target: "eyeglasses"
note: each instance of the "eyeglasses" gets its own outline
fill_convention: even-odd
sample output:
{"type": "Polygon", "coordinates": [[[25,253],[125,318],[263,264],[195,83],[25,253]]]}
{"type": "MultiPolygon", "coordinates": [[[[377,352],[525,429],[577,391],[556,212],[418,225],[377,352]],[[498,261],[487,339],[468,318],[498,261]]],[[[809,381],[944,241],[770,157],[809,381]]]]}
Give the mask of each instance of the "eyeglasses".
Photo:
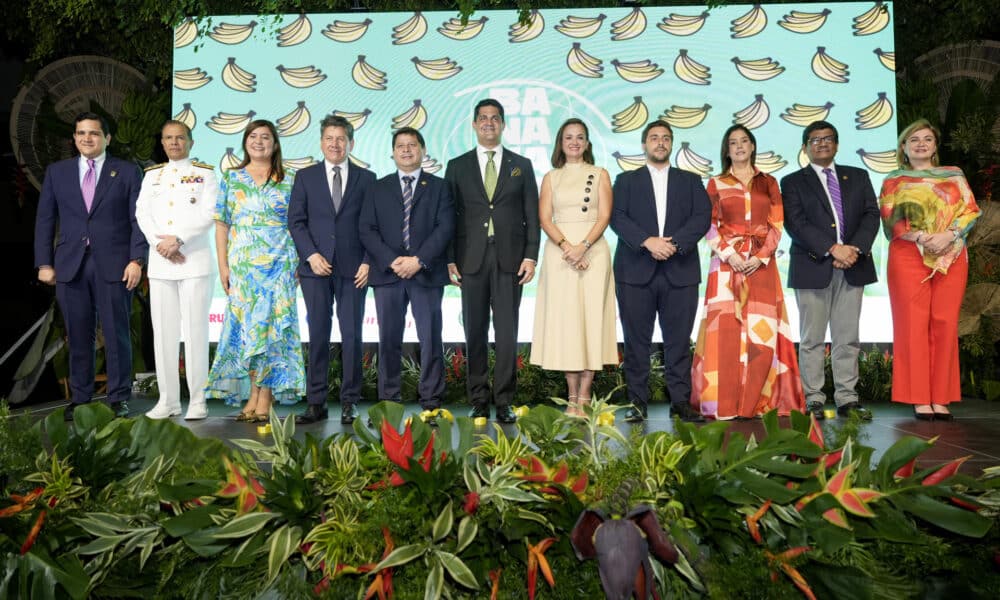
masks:
{"type": "Polygon", "coordinates": [[[813,146],[817,146],[824,143],[836,143],[836,136],[830,135],[828,136],[810,138],[808,141],[809,144],[813,146]]]}

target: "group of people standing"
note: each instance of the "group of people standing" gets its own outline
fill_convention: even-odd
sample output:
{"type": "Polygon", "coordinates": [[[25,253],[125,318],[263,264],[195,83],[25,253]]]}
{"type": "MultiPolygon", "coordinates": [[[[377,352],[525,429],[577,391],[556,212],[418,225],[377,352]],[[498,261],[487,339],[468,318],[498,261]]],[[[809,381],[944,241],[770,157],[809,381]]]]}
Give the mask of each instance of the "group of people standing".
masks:
{"type": "Polygon", "coordinates": [[[871,418],[857,396],[860,312],[864,286],[877,280],[871,249],[881,222],[889,239],[888,277],[894,329],[893,400],[913,404],[917,419],[951,419],[947,405],[959,400],[957,318],[968,270],[964,241],[979,211],[960,169],[937,166],[938,131],[925,120],[912,124],[899,136],[899,169],[886,178],[879,207],[866,170],[834,164],[839,134],[832,124],[819,120],[805,128],[801,142],[811,164],[778,182],[755,166],[756,138],[748,128],[734,124],[721,138],[721,172],[704,186],[699,176],[670,166],[673,132],[668,122],[653,121],[641,132],[646,167],[619,174],[613,185],[607,171],[595,165],[586,123],[573,117],[559,128],[549,171],[538,189],[531,161],[503,147],[504,108],[497,100],[483,99],[472,110],[477,147],[449,162],[444,179],[422,170],[426,144],[419,130],[404,128],[392,132],[393,172],[382,178],[350,162],[355,130],[348,120],[331,115],[320,124],[323,161],[297,172],[285,171],[277,128],[267,120],[252,121],[243,132],[244,159],[217,183],[213,167],[191,161],[192,131],[178,120],[165,123],[161,140],[169,162],[149,168],[142,179],[135,165],[107,156],[108,126],[100,116],[87,112],[76,118],[74,140],[81,156],[48,167],[38,210],[35,249],[39,280],[55,286],[69,336],[71,402],[65,418],[93,395],[95,316],[101,319],[107,356],[108,400],[120,415],[128,414],[130,368],[129,299],[148,261],[159,401],[147,416],[164,419],[181,414],[178,372],[179,337],[184,334],[189,420],[206,417],[206,397],[248,398],[237,420],[267,423],[273,402],[308,397],[299,424],[326,420],[333,308],[342,337],[341,423],[354,422],[362,384],[362,324],[367,288],[373,288],[379,326],[378,399],[401,402],[401,356],[407,306],[411,309],[420,345],[419,403],[427,411],[440,407],[444,390],[441,302],[446,284],[460,285],[468,361],[467,389],[474,417],[488,417],[494,404],[498,422],[514,423],[518,317],[522,288],[534,278],[543,229],[548,237],[540,272],[530,361],[566,375],[570,414],[582,415],[597,370],[617,363],[616,308],[622,320],[629,423],[647,419],[652,333],[658,317],[662,337],[665,391],[673,414],[686,421],[754,418],[769,410],[806,410],[822,420],[826,330],[830,336],[837,413],[871,418]],[[228,300],[216,356],[209,370],[207,325],[213,271],[210,238],[213,227],[219,278],[228,300]],[[801,341],[795,353],[775,255],[783,230],[791,237],[788,281],[798,305],[801,341]],[[701,266],[697,244],[704,237],[712,254],[694,356],[689,339],[698,311],[701,266]],[[299,336],[296,291],[301,285],[311,343],[304,363],[299,336]],[[497,357],[489,380],[488,341],[492,321],[497,357]],[[614,255],[603,234],[609,225],[619,238],[614,255]]]}

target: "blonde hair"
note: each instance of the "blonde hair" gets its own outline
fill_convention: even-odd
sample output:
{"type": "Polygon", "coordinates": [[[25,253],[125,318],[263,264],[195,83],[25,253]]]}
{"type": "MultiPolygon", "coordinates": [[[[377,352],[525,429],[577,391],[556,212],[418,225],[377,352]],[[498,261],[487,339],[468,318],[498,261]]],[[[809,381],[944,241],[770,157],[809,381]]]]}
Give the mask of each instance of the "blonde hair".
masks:
{"type": "MultiPolygon", "coordinates": [[[[904,151],[904,148],[907,138],[917,131],[924,129],[931,130],[935,138],[935,145],[940,148],[941,133],[939,129],[928,120],[924,118],[920,118],[903,129],[898,138],[896,152],[896,159],[898,167],[902,169],[913,169],[904,151]]],[[[933,166],[939,166],[939,158],[937,149],[931,159],[933,166]]]]}

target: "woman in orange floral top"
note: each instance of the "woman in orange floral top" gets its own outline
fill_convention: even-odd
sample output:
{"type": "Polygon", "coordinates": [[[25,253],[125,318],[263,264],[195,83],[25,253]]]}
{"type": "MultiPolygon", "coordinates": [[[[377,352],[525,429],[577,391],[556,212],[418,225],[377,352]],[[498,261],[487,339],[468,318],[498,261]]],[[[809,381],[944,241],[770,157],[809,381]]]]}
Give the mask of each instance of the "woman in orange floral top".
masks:
{"type": "Polygon", "coordinates": [[[904,128],[898,140],[897,159],[900,169],[887,174],[880,195],[880,207],[885,235],[890,239],[887,273],[894,332],[892,401],[913,404],[916,418],[923,420],[952,420],[948,405],[961,399],[957,329],[959,313],[968,275],[968,256],[965,250],[965,239],[980,211],[960,168],[938,166],[939,130],[923,118],[904,128]]]}
{"type": "Polygon", "coordinates": [[[699,331],[692,370],[692,406],[717,419],[752,418],[777,407],[781,415],[804,408],[804,397],[777,265],[774,259],[783,226],[783,208],[776,178],[755,168],[756,142],[753,134],[743,125],[733,125],[723,136],[721,154],[722,174],[711,179],[707,188],[712,207],[712,223],[706,238],[712,254],[705,295],[703,318],[699,331]]]}

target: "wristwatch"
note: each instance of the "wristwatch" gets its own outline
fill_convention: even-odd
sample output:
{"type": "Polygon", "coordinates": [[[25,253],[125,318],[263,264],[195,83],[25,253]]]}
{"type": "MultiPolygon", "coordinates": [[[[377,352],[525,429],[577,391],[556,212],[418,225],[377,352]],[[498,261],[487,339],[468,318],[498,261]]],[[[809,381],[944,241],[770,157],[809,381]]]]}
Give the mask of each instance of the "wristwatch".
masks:
{"type": "Polygon", "coordinates": [[[184,240],[179,237],[180,236],[175,236],[176,241],[178,245],[178,246],[182,246],[185,244],[184,240]]]}

